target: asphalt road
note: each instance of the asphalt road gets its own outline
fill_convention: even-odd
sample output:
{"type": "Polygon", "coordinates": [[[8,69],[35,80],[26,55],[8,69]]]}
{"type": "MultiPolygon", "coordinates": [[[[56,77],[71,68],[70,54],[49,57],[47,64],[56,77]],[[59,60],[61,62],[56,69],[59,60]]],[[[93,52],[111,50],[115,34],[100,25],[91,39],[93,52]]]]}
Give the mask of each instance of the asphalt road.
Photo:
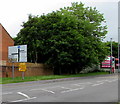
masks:
{"type": "Polygon", "coordinates": [[[2,87],[2,102],[118,102],[118,75],[105,75],[101,76],[91,77],[86,77],[74,79],[70,78],[72,79],[57,80],[43,81],[38,81],[22,83],[8,84],[4,84],[2,87]]]}

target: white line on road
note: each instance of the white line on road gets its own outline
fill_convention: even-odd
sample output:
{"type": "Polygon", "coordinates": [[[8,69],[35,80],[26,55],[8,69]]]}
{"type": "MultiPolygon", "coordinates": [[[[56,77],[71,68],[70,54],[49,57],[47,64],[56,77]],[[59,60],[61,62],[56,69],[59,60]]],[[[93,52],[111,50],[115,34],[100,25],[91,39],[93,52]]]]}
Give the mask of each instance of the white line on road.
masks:
{"type": "Polygon", "coordinates": [[[33,99],[37,98],[38,97],[33,97],[28,99],[24,99],[13,101],[9,101],[12,102],[20,102],[33,99]]]}
{"type": "Polygon", "coordinates": [[[104,83],[100,83],[96,84],[91,85],[93,86],[97,86],[102,84],[104,83]]]}
{"type": "Polygon", "coordinates": [[[99,80],[101,81],[96,81],[99,82],[105,82],[109,80],[99,80]]]}
{"type": "Polygon", "coordinates": [[[85,84],[85,85],[89,84],[93,84],[91,82],[88,82],[84,83],[75,83],[80,85],[81,84],[85,84]]]}
{"type": "Polygon", "coordinates": [[[52,87],[46,87],[46,89],[51,88],[57,88],[62,86],[54,86],[52,87]]]}
{"type": "Polygon", "coordinates": [[[2,95],[12,94],[14,92],[5,92],[7,93],[2,93],[2,95]]]}
{"type": "Polygon", "coordinates": [[[62,87],[60,88],[67,89],[71,90],[71,88],[65,87],[60,86],[62,87]]]}
{"type": "Polygon", "coordinates": [[[82,86],[92,84],[91,82],[87,82],[85,83],[79,83],[73,84],[71,85],[82,86]]]}
{"type": "Polygon", "coordinates": [[[56,93],[50,90],[43,89],[39,88],[41,89],[31,89],[30,91],[42,90],[43,91],[49,92],[53,94],[54,94],[56,93]]]}
{"type": "Polygon", "coordinates": [[[86,85],[74,84],[72,85],[77,86],[84,86],[86,85]]]}
{"type": "Polygon", "coordinates": [[[50,90],[42,89],[41,90],[52,93],[53,94],[54,94],[56,93],[50,90]]]}
{"type": "Polygon", "coordinates": [[[63,93],[74,91],[82,89],[84,89],[84,87],[80,88],[74,89],[72,89],[65,91],[60,92],[63,93]]]}
{"type": "Polygon", "coordinates": [[[25,99],[18,100],[12,101],[9,102],[19,102],[28,100],[37,98],[38,97],[33,97],[31,98],[27,95],[21,92],[16,92],[19,94],[27,98],[25,99]]]}
{"type": "Polygon", "coordinates": [[[41,90],[41,88],[37,89],[32,89],[28,91],[31,91],[41,90]]]}
{"type": "Polygon", "coordinates": [[[106,81],[109,82],[113,82],[119,80],[117,79],[113,80],[106,81]]]}
{"type": "Polygon", "coordinates": [[[27,95],[21,92],[16,92],[19,94],[27,98],[28,99],[29,99],[31,98],[27,95]]]}
{"type": "MultiPolygon", "coordinates": [[[[42,88],[37,88],[39,89],[32,89],[28,91],[31,91],[42,90],[42,88]]],[[[62,87],[60,86],[56,86],[52,87],[48,87],[45,89],[53,88],[62,87]]]]}

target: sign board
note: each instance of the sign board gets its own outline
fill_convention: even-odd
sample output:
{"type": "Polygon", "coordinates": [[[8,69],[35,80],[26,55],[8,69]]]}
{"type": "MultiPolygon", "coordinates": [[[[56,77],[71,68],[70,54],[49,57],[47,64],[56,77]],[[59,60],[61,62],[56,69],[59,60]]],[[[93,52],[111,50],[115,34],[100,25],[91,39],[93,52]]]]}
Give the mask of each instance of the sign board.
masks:
{"type": "Polygon", "coordinates": [[[12,46],[8,47],[8,59],[12,62],[27,62],[27,45],[19,45],[17,46],[12,46]]]}
{"type": "Polygon", "coordinates": [[[27,69],[26,68],[26,64],[24,63],[20,63],[19,66],[19,71],[26,71],[27,69]]]}

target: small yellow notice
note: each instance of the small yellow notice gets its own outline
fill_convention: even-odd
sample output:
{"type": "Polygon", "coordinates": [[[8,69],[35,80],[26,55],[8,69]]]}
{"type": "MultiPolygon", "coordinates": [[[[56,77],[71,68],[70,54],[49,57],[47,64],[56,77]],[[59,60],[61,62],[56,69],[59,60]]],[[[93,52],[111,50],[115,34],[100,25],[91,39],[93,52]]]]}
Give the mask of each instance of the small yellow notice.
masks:
{"type": "Polygon", "coordinates": [[[26,71],[27,70],[26,67],[26,63],[19,63],[19,71],[26,71]]]}

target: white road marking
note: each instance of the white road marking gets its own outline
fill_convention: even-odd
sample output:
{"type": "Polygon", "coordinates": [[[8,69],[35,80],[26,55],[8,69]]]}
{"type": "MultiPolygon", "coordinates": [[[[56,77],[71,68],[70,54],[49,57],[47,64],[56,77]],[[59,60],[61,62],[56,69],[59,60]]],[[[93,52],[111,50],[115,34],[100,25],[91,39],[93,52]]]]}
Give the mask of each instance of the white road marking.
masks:
{"type": "MultiPolygon", "coordinates": [[[[39,89],[32,89],[28,91],[30,91],[41,90],[43,89],[41,88],[37,88],[39,89]]],[[[52,87],[48,87],[44,89],[52,88],[55,88],[60,87],[62,86],[56,86],[52,87]]]]}
{"type": "Polygon", "coordinates": [[[99,80],[101,81],[96,81],[99,82],[105,82],[109,80],[99,80]]]}
{"type": "Polygon", "coordinates": [[[9,101],[12,102],[20,102],[33,99],[37,98],[38,97],[33,97],[31,98],[27,99],[29,98],[25,99],[24,99],[13,101],[9,101]]]}
{"type": "Polygon", "coordinates": [[[44,89],[39,88],[41,89],[32,89],[29,91],[33,91],[40,90],[48,92],[55,94],[56,93],[50,90],[44,89]]]}
{"type": "Polygon", "coordinates": [[[85,83],[81,83],[71,84],[77,86],[82,86],[92,84],[91,82],[87,82],[85,83]]]}
{"type": "Polygon", "coordinates": [[[7,93],[2,93],[2,95],[12,94],[14,92],[5,92],[7,93]]]}
{"type": "Polygon", "coordinates": [[[50,90],[45,89],[41,89],[41,90],[52,93],[53,94],[54,94],[56,93],[50,90]]]}
{"type": "Polygon", "coordinates": [[[28,91],[31,91],[42,90],[40,88],[38,89],[32,89],[28,91]]]}
{"type": "Polygon", "coordinates": [[[74,84],[72,85],[77,86],[84,86],[86,85],[74,84]]]}
{"type": "Polygon", "coordinates": [[[93,86],[97,86],[102,84],[104,83],[100,83],[96,84],[91,85],[93,86]]]}
{"type": "Polygon", "coordinates": [[[51,88],[55,88],[60,87],[62,86],[54,86],[52,87],[46,87],[46,89],[51,88]]]}
{"type": "Polygon", "coordinates": [[[71,90],[71,88],[64,87],[60,86],[62,87],[60,88],[67,89],[71,90]]]}
{"type": "Polygon", "coordinates": [[[113,80],[106,81],[109,82],[113,82],[119,80],[117,79],[113,80]]]}
{"type": "Polygon", "coordinates": [[[19,94],[27,98],[28,99],[29,99],[31,98],[27,95],[21,92],[16,92],[19,94]]]}
{"type": "Polygon", "coordinates": [[[75,83],[79,85],[81,84],[85,84],[85,85],[89,84],[93,84],[91,82],[88,82],[84,83],[75,83]]]}
{"type": "Polygon", "coordinates": [[[80,88],[74,89],[72,89],[65,91],[60,92],[63,93],[74,91],[82,89],[84,89],[84,87],[80,88]]]}
{"type": "Polygon", "coordinates": [[[27,98],[25,99],[18,100],[12,101],[9,102],[19,102],[28,100],[37,98],[38,97],[33,97],[31,98],[27,95],[21,92],[16,92],[19,94],[27,98]]]}

